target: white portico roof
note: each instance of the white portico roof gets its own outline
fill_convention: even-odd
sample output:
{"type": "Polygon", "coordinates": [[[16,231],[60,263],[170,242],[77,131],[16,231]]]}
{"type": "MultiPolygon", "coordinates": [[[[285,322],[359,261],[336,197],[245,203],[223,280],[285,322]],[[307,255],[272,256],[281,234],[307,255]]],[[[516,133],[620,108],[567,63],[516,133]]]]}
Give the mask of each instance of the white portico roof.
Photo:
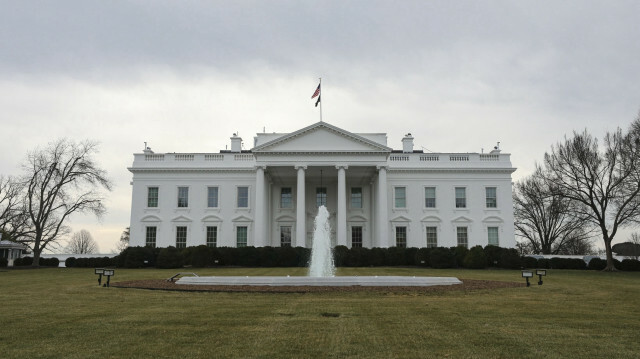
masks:
{"type": "Polygon", "coordinates": [[[352,133],[332,125],[325,122],[317,122],[317,123],[288,134],[284,135],[253,148],[252,151],[255,154],[266,153],[307,153],[311,152],[330,153],[389,153],[393,150],[386,146],[357,134],[352,133]]]}

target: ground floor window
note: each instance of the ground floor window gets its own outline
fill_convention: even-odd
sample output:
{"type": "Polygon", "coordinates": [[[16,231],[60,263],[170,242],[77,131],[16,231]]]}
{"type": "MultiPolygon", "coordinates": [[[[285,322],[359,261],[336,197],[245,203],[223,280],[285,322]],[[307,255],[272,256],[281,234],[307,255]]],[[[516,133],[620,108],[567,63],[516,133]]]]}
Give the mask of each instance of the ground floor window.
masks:
{"type": "Polygon", "coordinates": [[[362,227],[360,226],[353,226],[351,230],[351,247],[354,248],[361,248],[363,243],[362,242],[362,227]]]}
{"type": "Polygon", "coordinates": [[[468,234],[467,227],[457,227],[457,245],[463,247],[468,248],[468,234]]]}
{"type": "Polygon", "coordinates": [[[176,229],[176,248],[186,248],[187,234],[187,227],[185,226],[177,226],[176,229]]]}
{"type": "Polygon", "coordinates": [[[247,245],[247,239],[248,231],[246,226],[240,226],[236,228],[236,233],[237,247],[246,247],[247,245]]]}
{"type": "Polygon", "coordinates": [[[434,248],[438,246],[437,241],[437,227],[426,227],[426,240],[427,248],[434,248]]]}
{"type": "Polygon", "coordinates": [[[213,248],[217,247],[217,226],[207,226],[206,229],[206,245],[209,247],[213,247],[213,248]]]}
{"type": "Polygon", "coordinates": [[[488,227],[488,244],[490,245],[499,246],[499,234],[498,227],[488,227]]]}
{"type": "Polygon", "coordinates": [[[146,227],[145,246],[154,248],[156,247],[156,243],[157,227],[153,226],[148,226],[150,227],[146,227]]]}
{"type": "Polygon", "coordinates": [[[407,244],[407,227],[396,227],[396,247],[402,248],[406,248],[407,244]]]}
{"type": "Polygon", "coordinates": [[[280,243],[281,247],[290,247],[291,245],[291,233],[292,227],[290,226],[281,226],[280,229],[280,243]]]}

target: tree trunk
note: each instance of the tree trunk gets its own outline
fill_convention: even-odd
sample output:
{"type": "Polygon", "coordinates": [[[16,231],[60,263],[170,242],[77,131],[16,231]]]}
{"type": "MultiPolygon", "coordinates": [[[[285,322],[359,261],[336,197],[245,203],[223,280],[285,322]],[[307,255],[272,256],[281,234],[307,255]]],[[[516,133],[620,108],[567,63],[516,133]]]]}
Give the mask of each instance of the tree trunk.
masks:
{"type": "Polygon", "coordinates": [[[33,261],[31,267],[36,268],[40,267],[39,266],[39,261],[41,253],[41,250],[37,249],[34,249],[33,254],[33,261]]]}
{"type": "Polygon", "coordinates": [[[604,239],[606,255],[607,260],[607,264],[603,271],[614,271],[618,270],[615,267],[612,252],[611,243],[611,239],[605,237],[604,239]]]}

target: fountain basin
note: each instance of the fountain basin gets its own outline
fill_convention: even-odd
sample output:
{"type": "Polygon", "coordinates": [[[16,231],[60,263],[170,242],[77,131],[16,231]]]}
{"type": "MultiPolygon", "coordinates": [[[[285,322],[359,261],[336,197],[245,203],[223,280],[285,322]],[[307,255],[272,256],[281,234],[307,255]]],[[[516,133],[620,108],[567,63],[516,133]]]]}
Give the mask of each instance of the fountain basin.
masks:
{"type": "Polygon", "coordinates": [[[315,277],[293,276],[289,277],[277,276],[256,276],[252,277],[230,276],[211,276],[207,277],[183,277],[176,281],[176,284],[193,285],[213,285],[246,286],[395,286],[399,287],[406,286],[421,286],[454,285],[463,283],[455,277],[422,277],[418,276],[414,277],[406,276],[346,276],[324,277],[315,277]]]}

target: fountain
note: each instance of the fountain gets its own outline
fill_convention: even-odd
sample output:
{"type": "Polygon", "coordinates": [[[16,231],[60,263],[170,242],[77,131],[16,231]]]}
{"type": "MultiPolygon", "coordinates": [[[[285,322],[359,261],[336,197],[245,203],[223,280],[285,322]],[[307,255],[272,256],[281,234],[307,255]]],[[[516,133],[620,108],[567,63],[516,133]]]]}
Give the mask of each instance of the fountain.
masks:
{"type": "Polygon", "coordinates": [[[318,213],[315,219],[314,226],[314,231],[311,256],[308,275],[310,277],[335,277],[335,268],[331,244],[330,236],[329,213],[324,205],[318,208],[318,213]]]}
{"type": "Polygon", "coordinates": [[[257,286],[425,286],[462,284],[456,277],[390,276],[336,276],[330,237],[329,213],[325,206],[320,206],[315,221],[311,257],[309,264],[308,276],[255,276],[251,277],[247,276],[240,277],[236,276],[201,277],[183,277],[176,281],[176,284],[203,285],[234,285],[257,286]]]}

